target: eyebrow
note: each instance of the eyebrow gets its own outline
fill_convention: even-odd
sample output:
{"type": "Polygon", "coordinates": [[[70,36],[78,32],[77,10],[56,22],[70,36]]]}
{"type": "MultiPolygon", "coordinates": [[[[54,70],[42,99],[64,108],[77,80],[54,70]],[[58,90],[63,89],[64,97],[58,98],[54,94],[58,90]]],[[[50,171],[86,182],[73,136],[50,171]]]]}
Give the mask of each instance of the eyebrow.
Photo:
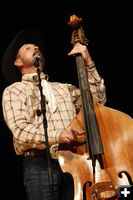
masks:
{"type": "Polygon", "coordinates": [[[32,46],[33,46],[35,45],[30,43],[28,44],[24,44],[23,47],[32,46]]]}

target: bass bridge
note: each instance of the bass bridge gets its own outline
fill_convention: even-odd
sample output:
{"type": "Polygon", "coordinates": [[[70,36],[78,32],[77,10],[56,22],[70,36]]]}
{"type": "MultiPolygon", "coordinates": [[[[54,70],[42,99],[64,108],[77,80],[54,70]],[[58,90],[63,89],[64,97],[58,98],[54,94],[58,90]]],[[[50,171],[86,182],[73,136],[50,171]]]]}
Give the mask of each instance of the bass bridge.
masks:
{"type": "Polygon", "coordinates": [[[92,185],[90,187],[91,192],[95,200],[102,200],[106,199],[110,200],[108,199],[112,200],[116,198],[117,198],[118,192],[118,186],[113,185],[112,181],[102,181],[104,182],[99,182],[92,185]]]}

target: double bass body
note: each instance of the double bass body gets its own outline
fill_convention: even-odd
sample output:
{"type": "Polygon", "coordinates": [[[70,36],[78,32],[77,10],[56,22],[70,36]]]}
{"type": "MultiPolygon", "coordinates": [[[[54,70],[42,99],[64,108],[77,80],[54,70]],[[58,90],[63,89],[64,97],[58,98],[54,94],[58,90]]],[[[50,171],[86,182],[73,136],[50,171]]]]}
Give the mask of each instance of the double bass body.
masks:
{"type": "MultiPolygon", "coordinates": [[[[71,145],[66,145],[66,148],[61,146],[58,154],[58,159],[62,169],[64,173],[69,173],[72,175],[74,182],[74,200],[78,200],[87,199],[87,200],[94,199],[107,199],[112,197],[112,199],[118,199],[118,186],[132,184],[133,176],[133,119],[129,116],[124,113],[117,110],[106,107],[96,103],[94,105],[97,119],[101,135],[104,150],[104,154],[100,155],[95,158],[95,165],[93,168],[92,161],[89,157],[86,144],[81,135],[78,139],[80,143],[71,145]]],[[[73,120],[70,125],[71,127],[80,129],[80,130],[84,129],[83,124],[82,109],[77,116],[73,120]]]]}

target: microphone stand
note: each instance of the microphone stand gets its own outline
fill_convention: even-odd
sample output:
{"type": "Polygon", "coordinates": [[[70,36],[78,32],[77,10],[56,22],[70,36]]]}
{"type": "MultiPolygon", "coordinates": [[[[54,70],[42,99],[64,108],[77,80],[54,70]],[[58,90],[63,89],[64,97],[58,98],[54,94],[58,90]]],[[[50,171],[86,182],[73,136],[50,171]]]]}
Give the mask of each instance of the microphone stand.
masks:
{"type": "Polygon", "coordinates": [[[51,160],[52,162],[49,149],[48,137],[47,130],[47,125],[46,112],[45,99],[43,95],[42,89],[41,82],[40,74],[41,72],[39,68],[40,64],[40,59],[38,56],[33,63],[34,63],[34,65],[37,69],[38,78],[39,82],[38,86],[40,91],[41,101],[41,109],[40,114],[43,114],[43,124],[45,136],[46,147],[47,153],[48,169],[49,184],[50,190],[51,200],[55,200],[54,197],[54,192],[53,177],[52,173],[51,160]]]}

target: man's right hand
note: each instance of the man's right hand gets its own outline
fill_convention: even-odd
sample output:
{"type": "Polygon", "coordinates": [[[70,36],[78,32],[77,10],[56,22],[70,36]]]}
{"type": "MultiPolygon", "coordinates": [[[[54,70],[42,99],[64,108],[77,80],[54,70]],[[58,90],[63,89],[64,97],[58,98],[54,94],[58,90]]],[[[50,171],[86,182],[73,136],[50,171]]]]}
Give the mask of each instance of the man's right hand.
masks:
{"type": "Polygon", "coordinates": [[[66,128],[64,131],[62,131],[59,137],[59,143],[65,143],[70,144],[72,142],[76,142],[78,138],[77,136],[81,136],[85,134],[85,131],[83,130],[81,131],[71,127],[66,128]]]}

